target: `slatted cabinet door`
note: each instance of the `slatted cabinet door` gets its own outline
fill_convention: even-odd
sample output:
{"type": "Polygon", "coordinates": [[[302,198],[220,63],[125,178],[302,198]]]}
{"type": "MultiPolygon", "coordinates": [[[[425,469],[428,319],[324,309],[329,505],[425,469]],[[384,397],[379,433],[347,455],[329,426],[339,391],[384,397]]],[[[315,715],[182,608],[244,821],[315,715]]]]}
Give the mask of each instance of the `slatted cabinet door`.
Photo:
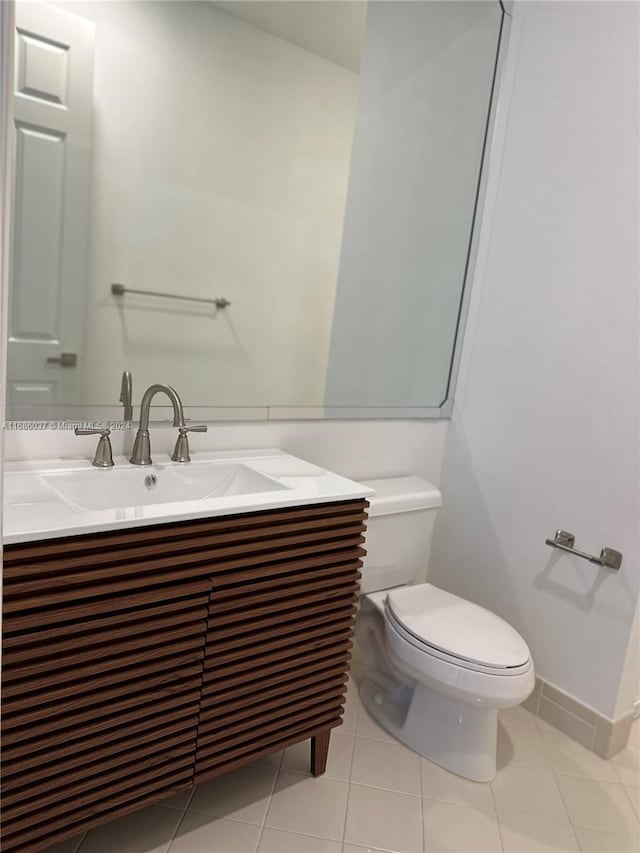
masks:
{"type": "Polygon", "coordinates": [[[6,853],[27,853],[45,848],[56,841],[191,785],[201,687],[204,632],[210,584],[205,577],[158,582],[158,573],[145,571],[145,563],[128,559],[126,545],[108,547],[100,535],[47,544],[9,546],[5,551],[3,636],[2,803],[2,850],[6,853]],[[108,553],[114,560],[102,566],[101,559],[108,553]]]}
{"type": "Polygon", "coordinates": [[[6,853],[35,853],[62,839],[163,798],[176,791],[309,737],[317,744],[315,770],[322,773],[330,729],[341,722],[361,564],[366,501],[351,501],[244,514],[7,546],[4,553],[2,775],[2,850],[6,853]]]}
{"type": "Polygon", "coordinates": [[[213,587],[210,603],[196,767],[196,781],[207,779],[296,742],[316,736],[341,724],[359,583],[366,514],[364,500],[321,505],[273,515],[262,524],[257,515],[246,529],[236,529],[237,548],[251,540],[251,556],[241,565],[221,559],[214,562],[213,587]]]}

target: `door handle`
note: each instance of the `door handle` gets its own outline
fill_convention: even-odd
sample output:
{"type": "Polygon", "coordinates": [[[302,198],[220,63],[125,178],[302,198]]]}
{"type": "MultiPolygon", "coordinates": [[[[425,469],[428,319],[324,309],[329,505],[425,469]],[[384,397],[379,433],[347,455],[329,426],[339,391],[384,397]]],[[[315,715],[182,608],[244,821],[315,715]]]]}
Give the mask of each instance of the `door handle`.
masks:
{"type": "Polygon", "coordinates": [[[57,357],[47,357],[47,363],[52,364],[57,364],[63,367],[77,367],[77,353],[63,353],[57,357]]]}

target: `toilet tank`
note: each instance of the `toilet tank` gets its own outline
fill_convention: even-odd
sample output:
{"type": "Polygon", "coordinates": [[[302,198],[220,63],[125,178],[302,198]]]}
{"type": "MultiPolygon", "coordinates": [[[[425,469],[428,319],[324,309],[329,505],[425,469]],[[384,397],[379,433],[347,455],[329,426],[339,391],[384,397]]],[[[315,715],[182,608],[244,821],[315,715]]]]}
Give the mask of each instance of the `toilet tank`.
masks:
{"type": "Polygon", "coordinates": [[[365,546],[367,553],[362,571],[361,591],[367,593],[407,584],[425,582],[427,572],[427,565],[435,516],[442,502],[441,494],[435,486],[416,476],[367,480],[363,484],[375,490],[375,496],[368,499],[370,503],[365,546]]]}

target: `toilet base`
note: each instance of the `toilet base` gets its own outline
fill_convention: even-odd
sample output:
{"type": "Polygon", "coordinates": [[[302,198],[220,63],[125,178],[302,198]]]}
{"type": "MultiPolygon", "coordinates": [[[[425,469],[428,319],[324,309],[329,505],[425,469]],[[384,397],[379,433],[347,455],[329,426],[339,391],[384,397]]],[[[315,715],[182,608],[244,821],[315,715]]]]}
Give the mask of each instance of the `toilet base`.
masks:
{"type": "Polygon", "coordinates": [[[360,693],[363,705],[380,724],[411,749],[447,770],[470,780],[480,782],[491,781],[496,775],[498,709],[480,703],[472,704],[461,701],[422,684],[416,684],[404,722],[400,722],[385,704],[377,702],[364,681],[360,693]]]}
{"type": "Polygon", "coordinates": [[[491,781],[496,775],[498,709],[479,702],[472,704],[451,697],[419,683],[416,687],[406,722],[399,736],[413,749],[445,769],[471,780],[481,782],[491,781]]]}

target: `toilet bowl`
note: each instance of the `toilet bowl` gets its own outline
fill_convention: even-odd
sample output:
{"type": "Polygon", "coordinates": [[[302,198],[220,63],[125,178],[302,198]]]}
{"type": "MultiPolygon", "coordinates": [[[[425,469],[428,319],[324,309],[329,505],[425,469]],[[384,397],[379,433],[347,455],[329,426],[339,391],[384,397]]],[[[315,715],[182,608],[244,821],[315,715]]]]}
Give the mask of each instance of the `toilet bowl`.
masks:
{"type": "Polygon", "coordinates": [[[476,781],[488,781],[495,777],[498,710],[519,704],[532,692],[535,679],[533,663],[526,643],[514,628],[494,613],[426,582],[428,552],[435,513],[442,502],[436,488],[417,477],[366,481],[377,492],[370,505],[365,559],[362,574],[362,599],[355,632],[362,657],[361,700],[369,712],[384,727],[412,749],[454,773],[476,781]]]}

